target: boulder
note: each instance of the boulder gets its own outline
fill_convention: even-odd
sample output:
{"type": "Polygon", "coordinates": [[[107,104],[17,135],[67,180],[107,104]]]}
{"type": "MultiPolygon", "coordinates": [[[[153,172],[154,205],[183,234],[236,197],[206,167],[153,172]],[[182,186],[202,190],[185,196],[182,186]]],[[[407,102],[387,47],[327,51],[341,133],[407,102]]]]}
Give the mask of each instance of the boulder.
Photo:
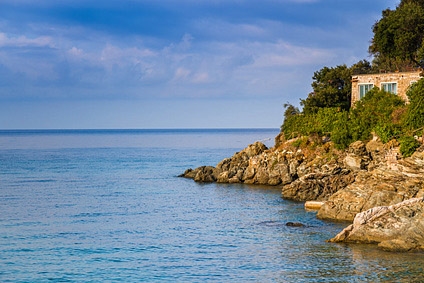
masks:
{"type": "Polygon", "coordinates": [[[289,227],[306,227],[303,223],[297,222],[287,222],[285,225],[289,227]]]}
{"type": "Polygon", "coordinates": [[[356,215],[352,224],[346,228],[333,238],[328,241],[333,242],[339,242],[377,244],[380,248],[390,251],[424,251],[424,199],[422,198],[414,198],[389,206],[381,206],[372,208],[356,215]]]}
{"type": "Polygon", "coordinates": [[[344,169],[337,165],[325,165],[319,168],[316,168],[315,172],[304,175],[292,182],[282,187],[282,197],[288,199],[298,201],[307,201],[316,200],[321,201],[326,200],[340,189],[346,186],[354,181],[354,175],[350,170],[344,169]]]}
{"type": "Polygon", "coordinates": [[[217,179],[219,174],[219,170],[214,167],[210,166],[204,166],[197,168],[195,171],[196,173],[193,179],[197,182],[215,182],[217,179]]]}
{"type": "MultiPolygon", "coordinates": [[[[226,158],[218,163],[216,167],[210,166],[202,166],[195,169],[187,169],[180,177],[190,178],[197,182],[210,182],[233,183],[238,183],[243,182],[245,171],[249,164],[250,159],[256,156],[260,156],[264,151],[268,149],[264,144],[259,142],[255,142],[243,150],[234,154],[231,158],[226,158]]],[[[254,172],[251,174],[254,175],[254,172]]]]}
{"type": "Polygon", "coordinates": [[[366,169],[371,159],[369,154],[366,148],[366,145],[361,141],[356,141],[349,146],[346,157],[344,159],[344,166],[352,170],[362,170],[366,169]]]}
{"type": "Polygon", "coordinates": [[[308,210],[318,210],[323,206],[324,202],[320,201],[306,201],[304,205],[305,209],[308,210]]]}

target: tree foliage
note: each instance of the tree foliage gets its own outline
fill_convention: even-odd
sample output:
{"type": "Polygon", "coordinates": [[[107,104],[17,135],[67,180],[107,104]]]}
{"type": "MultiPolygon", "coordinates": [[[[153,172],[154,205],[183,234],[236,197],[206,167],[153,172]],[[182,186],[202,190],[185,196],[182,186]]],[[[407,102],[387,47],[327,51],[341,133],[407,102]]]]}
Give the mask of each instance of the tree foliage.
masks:
{"type": "Polygon", "coordinates": [[[314,73],[312,85],[313,91],[309,94],[307,98],[303,100],[301,98],[301,103],[304,113],[317,113],[320,108],[333,107],[337,107],[344,110],[348,110],[350,108],[351,90],[351,77],[352,73],[350,68],[345,65],[341,65],[333,68],[325,67],[314,73]]]}
{"type": "Polygon", "coordinates": [[[286,116],[283,124],[281,130],[287,138],[315,135],[322,136],[329,136],[337,148],[345,148],[352,142],[358,140],[365,141],[371,139],[372,133],[376,133],[385,142],[402,135],[402,123],[403,119],[399,119],[396,113],[404,113],[405,103],[399,96],[385,91],[375,88],[368,92],[366,96],[355,104],[355,106],[348,111],[335,107],[327,107],[319,108],[316,113],[302,113],[286,116]]]}
{"type": "Polygon", "coordinates": [[[373,68],[373,67],[369,61],[365,60],[361,60],[354,64],[350,67],[352,75],[361,74],[367,74],[374,73],[375,71],[373,68]]]}
{"type": "Polygon", "coordinates": [[[410,156],[420,144],[413,135],[424,135],[424,78],[411,86],[407,93],[408,105],[399,96],[375,88],[369,92],[351,108],[351,76],[355,74],[375,73],[381,70],[390,71],[406,71],[416,67],[424,68],[424,0],[402,0],[395,10],[385,9],[382,13],[382,18],[374,24],[372,28],[374,35],[368,50],[374,58],[372,64],[366,60],[362,60],[349,67],[342,65],[334,67],[325,67],[314,73],[312,85],[313,90],[305,99],[301,99],[302,111],[292,105],[285,105],[284,120],[281,130],[286,137],[312,136],[316,137],[325,136],[330,138],[338,148],[345,148],[352,142],[357,140],[368,141],[375,133],[385,143],[395,138],[400,142],[400,150],[403,156],[410,156]]]}
{"type": "Polygon", "coordinates": [[[424,52],[424,5],[422,0],[402,0],[398,7],[394,10],[387,9],[382,12],[382,18],[374,24],[373,29],[374,36],[369,47],[369,52],[375,56],[374,64],[379,68],[389,71],[403,70],[409,67],[423,66],[424,52]]]}

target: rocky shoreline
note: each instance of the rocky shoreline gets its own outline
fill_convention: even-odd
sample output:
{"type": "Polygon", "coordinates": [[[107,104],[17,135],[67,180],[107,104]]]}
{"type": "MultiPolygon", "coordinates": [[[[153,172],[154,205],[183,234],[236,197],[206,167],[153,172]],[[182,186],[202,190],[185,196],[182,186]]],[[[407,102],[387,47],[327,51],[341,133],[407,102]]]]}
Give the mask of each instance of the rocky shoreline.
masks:
{"type": "Polygon", "coordinates": [[[366,144],[360,141],[351,144],[347,150],[337,150],[332,143],[321,138],[305,137],[286,141],[282,135],[275,137],[275,147],[269,148],[257,141],[231,157],[223,160],[215,166],[202,166],[195,169],[187,169],[180,177],[190,178],[197,182],[237,183],[278,186],[282,188],[282,198],[298,201],[318,201],[323,202],[317,213],[317,218],[339,221],[353,222],[351,231],[359,231],[356,217],[360,217],[361,213],[370,213],[377,208],[385,207],[392,211],[395,205],[402,203],[402,211],[408,210],[409,219],[403,211],[400,216],[396,214],[390,216],[390,225],[380,225],[381,219],[376,222],[366,220],[367,225],[361,225],[360,232],[340,232],[344,235],[356,235],[347,237],[337,236],[331,240],[335,242],[376,243],[385,250],[400,251],[424,251],[424,205],[417,205],[424,197],[424,146],[420,147],[411,157],[402,158],[399,152],[399,145],[394,141],[384,144],[374,138],[366,144]],[[371,234],[388,234],[387,229],[393,234],[408,233],[401,238],[389,237],[383,241],[371,239],[371,234]]]}

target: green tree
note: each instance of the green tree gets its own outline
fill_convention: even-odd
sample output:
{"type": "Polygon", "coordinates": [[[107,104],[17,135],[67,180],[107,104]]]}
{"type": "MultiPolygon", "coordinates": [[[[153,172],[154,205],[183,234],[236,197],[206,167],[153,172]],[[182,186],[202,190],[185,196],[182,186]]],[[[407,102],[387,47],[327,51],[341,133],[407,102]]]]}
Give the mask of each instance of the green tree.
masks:
{"type": "Polygon", "coordinates": [[[284,114],[284,120],[288,119],[289,118],[294,115],[296,115],[300,113],[299,109],[293,105],[289,103],[286,103],[283,105],[285,109],[284,114]]]}
{"type": "Polygon", "coordinates": [[[362,60],[354,64],[350,67],[352,75],[361,74],[367,74],[374,73],[375,71],[372,66],[370,62],[366,60],[362,60]]]}
{"type": "Polygon", "coordinates": [[[285,110],[284,113],[284,118],[283,123],[280,128],[281,132],[283,132],[287,137],[291,137],[296,136],[300,134],[298,126],[299,122],[301,124],[303,123],[301,122],[303,118],[299,115],[300,113],[299,109],[293,105],[289,103],[286,103],[283,105],[285,110]]]}
{"type": "Polygon", "coordinates": [[[320,108],[333,107],[337,107],[341,109],[347,110],[350,108],[351,90],[351,69],[345,65],[341,65],[333,68],[325,67],[314,73],[312,85],[313,90],[306,99],[301,99],[301,104],[303,107],[303,113],[308,114],[313,113],[317,113],[320,108]]]}
{"type": "Polygon", "coordinates": [[[403,0],[395,10],[386,9],[382,13],[382,18],[374,24],[373,29],[374,36],[369,47],[369,51],[375,58],[374,63],[378,68],[390,71],[401,70],[415,66],[423,66],[424,52],[424,5],[422,0],[403,0]]]}

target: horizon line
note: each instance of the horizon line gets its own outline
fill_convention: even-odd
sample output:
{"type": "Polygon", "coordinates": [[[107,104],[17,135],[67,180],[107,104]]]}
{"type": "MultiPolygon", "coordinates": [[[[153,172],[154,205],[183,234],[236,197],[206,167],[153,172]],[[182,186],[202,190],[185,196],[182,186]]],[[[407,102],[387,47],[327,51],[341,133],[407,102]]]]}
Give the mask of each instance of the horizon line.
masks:
{"type": "Polygon", "coordinates": [[[200,128],[198,127],[188,127],[186,128],[20,128],[0,129],[1,132],[6,132],[29,131],[150,131],[148,130],[155,131],[167,131],[178,130],[176,131],[183,130],[278,130],[281,128],[275,127],[225,127],[221,128],[213,127],[200,128]]]}

